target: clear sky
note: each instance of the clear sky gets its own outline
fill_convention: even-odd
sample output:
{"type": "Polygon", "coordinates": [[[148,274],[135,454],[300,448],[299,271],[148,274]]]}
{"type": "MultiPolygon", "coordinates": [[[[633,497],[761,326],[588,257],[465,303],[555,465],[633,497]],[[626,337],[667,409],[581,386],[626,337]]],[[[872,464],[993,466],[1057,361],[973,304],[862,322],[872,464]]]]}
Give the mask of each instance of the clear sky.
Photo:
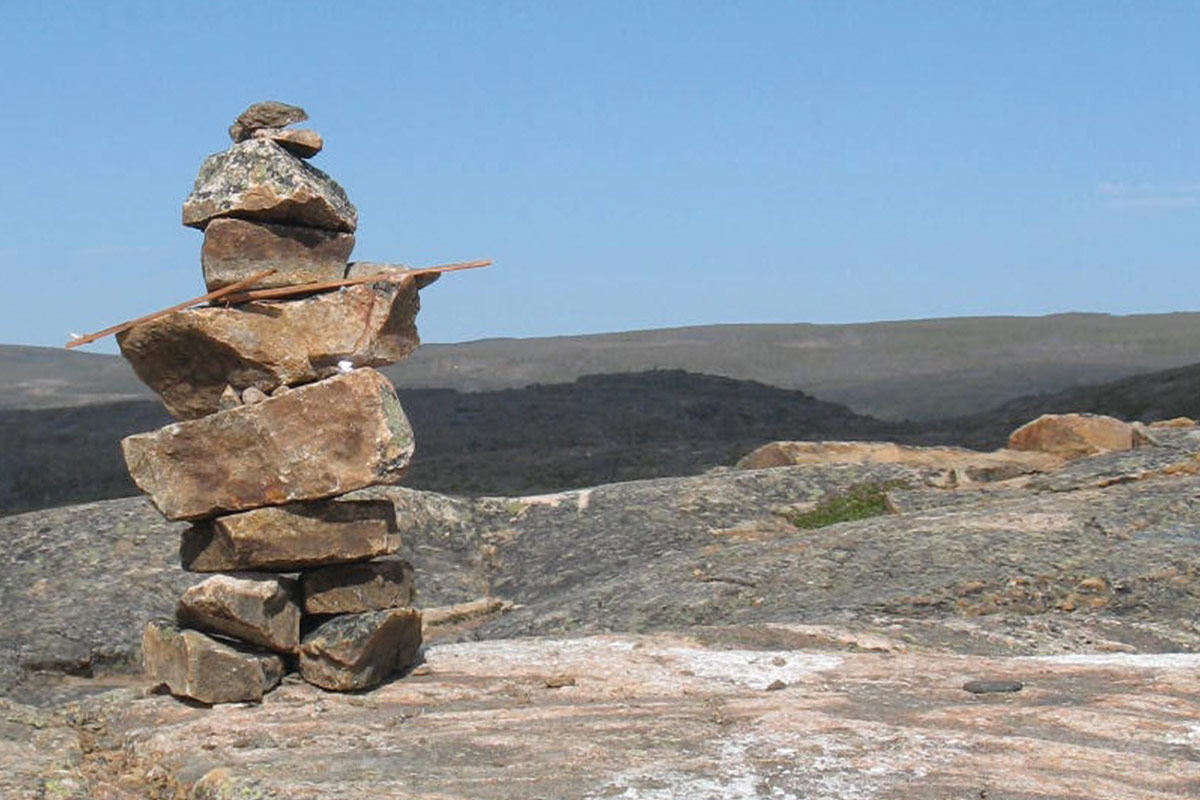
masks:
{"type": "Polygon", "coordinates": [[[79,3],[0,0],[0,153],[0,343],[51,345],[202,293],[199,232],[180,226],[180,207],[205,156],[228,146],[227,124],[252,101],[275,99],[304,106],[327,147],[313,162],[341,182],[360,211],[356,258],[422,265],[488,257],[494,268],[448,276],[425,292],[420,325],[426,342],[566,334],[729,322],[840,322],[949,316],[1095,311],[1125,313],[1200,310],[1200,2],[618,2],[474,3],[329,2],[79,3]]]}

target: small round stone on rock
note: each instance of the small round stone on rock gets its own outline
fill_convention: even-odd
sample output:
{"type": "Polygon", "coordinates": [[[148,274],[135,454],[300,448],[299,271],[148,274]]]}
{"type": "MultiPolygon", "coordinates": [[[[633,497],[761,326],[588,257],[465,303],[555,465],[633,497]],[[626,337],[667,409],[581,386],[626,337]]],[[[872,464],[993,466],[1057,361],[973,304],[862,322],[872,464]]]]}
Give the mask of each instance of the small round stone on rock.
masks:
{"type": "Polygon", "coordinates": [[[228,131],[232,140],[236,143],[249,139],[257,130],[269,128],[282,128],[308,119],[307,113],[300,107],[274,101],[266,101],[252,105],[239,115],[228,131]]]}

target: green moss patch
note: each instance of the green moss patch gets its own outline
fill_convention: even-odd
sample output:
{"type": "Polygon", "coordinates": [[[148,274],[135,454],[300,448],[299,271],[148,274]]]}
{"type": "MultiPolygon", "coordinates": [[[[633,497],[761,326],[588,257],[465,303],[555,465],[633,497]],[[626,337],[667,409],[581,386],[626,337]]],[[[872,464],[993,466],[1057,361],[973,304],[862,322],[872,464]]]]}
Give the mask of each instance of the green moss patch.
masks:
{"type": "Polygon", "coordinates": [[[829,495],[808,511],[789,513],[786,518],[799,529],[815,529],[843,522],[869,518],[889,513],[886,497],[887,490],[904,486],[902,481],[857,484],[842,491],[829,495]]]}

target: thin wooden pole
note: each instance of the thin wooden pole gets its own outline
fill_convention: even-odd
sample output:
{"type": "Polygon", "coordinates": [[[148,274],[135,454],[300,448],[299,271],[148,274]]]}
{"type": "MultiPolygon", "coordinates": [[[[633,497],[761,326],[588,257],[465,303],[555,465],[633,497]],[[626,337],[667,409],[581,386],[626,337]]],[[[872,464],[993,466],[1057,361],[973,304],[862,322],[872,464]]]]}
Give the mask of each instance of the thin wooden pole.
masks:
{"type": "Polygon", "coordinates": [[[274,273],[275,269],[269,269],[215,291],[135,319],[124,322],[94,333],[74,338],[64,346],[69,349],[90,343],[107,336],[116,334],[140,324],[148,322],[174,312],[231,295],[274,273]]]}
{"type": "Polygon", "coordinates": [[[392,274],[379,274],[338,281],[303,284],[272,288],[248,290],[220,298],[223,304],[235,305],[256,300],[276,299],[375,282],[398,282],[413,277],[425,274],[433,274],[486,267],[492,264],[491,259],[430,267],[397,271],[392,274]]]}

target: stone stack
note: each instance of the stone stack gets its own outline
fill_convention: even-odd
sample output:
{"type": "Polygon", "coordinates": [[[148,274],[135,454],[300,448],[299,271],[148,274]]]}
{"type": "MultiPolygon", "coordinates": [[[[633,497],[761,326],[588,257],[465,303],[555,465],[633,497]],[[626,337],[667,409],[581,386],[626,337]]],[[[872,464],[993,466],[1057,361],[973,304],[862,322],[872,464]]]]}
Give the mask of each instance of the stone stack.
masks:
{"type": "Polygon", "coordinates": [[[413,434],[393,388],[373,367],[397,362],[417,348],[418,289],[426,282],[391,274],[391,266],[348,263],[358,214],[337,182],[305,161],[321,150],[323,140],[314,132],[286,127],[308,117],[296,106],[260,102],[238,117],[229,131],[233,146],[206,159],[183,210],[183,223],[203,230],[202,269],[210,291],[274,269],[253,288],[273,288],[380,275],[381,280],[292,298],[180,310],[128,329],[117,339],[139,377],[158,393],[179,422],[123,440],[124,457],[134,481],[167,519],[192,521],[181,542],[181,563],[186,570],[215,574],[183,593],[174,620],[152,620],[144,631],[143,656],[147,674],[175,694],[208,703],[260,700],[293,667],[307,681],[330,690],[367,689],[414,662],[421,642],[421,615],[413,607],[413,568],[392,555],[399,545],[391,503],[362,497],[365,486],[399,483],[413,455],[413,434]]]}

